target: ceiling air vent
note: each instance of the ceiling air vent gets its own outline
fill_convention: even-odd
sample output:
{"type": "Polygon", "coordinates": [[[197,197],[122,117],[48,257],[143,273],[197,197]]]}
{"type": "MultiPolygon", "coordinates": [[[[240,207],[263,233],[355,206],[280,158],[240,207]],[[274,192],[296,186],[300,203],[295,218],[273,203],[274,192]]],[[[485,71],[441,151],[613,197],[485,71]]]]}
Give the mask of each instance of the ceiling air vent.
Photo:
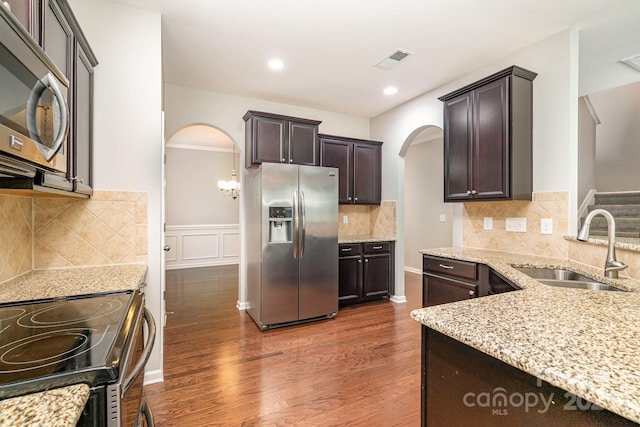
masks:
{"type": "Polygon", "coordinates": [[[632,56],[621,60],[619,61],[627,65],[640,72],[640,54],[638,55],[632,56]]]}
{"type": "Polygon", "coordinates": [[[387,70],[391,69],[397,65],[408,56],[414,53],[404,50],[399,49],[394,52],[383,59],[375,65],[376,67],[387,70]]]}

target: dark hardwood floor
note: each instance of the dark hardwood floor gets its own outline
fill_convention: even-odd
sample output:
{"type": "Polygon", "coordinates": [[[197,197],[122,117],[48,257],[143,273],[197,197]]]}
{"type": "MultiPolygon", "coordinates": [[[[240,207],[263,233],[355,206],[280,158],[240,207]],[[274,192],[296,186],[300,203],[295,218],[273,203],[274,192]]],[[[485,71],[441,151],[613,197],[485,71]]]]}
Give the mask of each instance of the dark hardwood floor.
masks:
{"type": "Polygon", "coordinates": [[[342,308],[334,319],[260,332],[246,312],[236,310],[238,274],[237,265],[167,271],[166,291],[168,319],[165,331],[164,382],[144,387],[158,427],[180,426],[418,426],[420,411],[420,325],[408,316],[411,310],[421,305],[421,275],[405,273],[407,304],[385,302],[342,308]]]}

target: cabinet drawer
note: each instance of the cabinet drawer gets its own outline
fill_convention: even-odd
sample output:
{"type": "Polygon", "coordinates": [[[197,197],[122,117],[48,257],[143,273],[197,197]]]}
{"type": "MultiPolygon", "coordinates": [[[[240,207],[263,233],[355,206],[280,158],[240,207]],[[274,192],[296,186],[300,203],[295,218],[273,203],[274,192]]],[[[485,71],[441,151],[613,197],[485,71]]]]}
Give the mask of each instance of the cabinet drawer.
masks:
{"type": "Polygon", "coordinates": [[[426,272],[435,273],[448,276],[453,276],[471,280],[474,281],[477,279],[477,265],[476,263],[429,256],[423,256],[423,271],[426,272]]]}
{"type": "Polygon", "coordinates": [[[373,242],[371,243],[364,243],[364,252],[366,253],[370,253],[389,252],[390,250],[390,243],[388,242],[373,242]]]}
{"type": "Polygon", "coordinates": [[[343,244],[339,245],[339,257],[358,255],[362,254],[362,245],[358,243],[354,243],[356,244],[343,244]]]}
{"type": "Polygon", "coordinates": [[[428,274],[423,274],[423,306],[430,306],[460,301],[476,297],[477,295],[477,285],[464,282],[452,279],[448,279],[428,274]]]}

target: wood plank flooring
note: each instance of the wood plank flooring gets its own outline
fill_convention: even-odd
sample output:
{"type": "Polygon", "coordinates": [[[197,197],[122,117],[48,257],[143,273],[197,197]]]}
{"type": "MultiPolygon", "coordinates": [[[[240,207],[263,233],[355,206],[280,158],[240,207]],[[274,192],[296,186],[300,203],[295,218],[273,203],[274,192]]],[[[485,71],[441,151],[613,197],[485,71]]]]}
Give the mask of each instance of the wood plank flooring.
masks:
{"type": "Polygon", "coordinates": [[[405,273],[407,304],[385,302],[342,308],[335,319],[261,332],[246,312],[236,310],[238,274],[237,265],[167,271],[167,311],[174,313],[169,315],[165,332],[164,367],[165,382],[146,386],[145,391],[158,427],[183,426],[418,426],[420,411],[420,325],[409,317],[410,310],[421,306],[421,275],[405,273]]]}

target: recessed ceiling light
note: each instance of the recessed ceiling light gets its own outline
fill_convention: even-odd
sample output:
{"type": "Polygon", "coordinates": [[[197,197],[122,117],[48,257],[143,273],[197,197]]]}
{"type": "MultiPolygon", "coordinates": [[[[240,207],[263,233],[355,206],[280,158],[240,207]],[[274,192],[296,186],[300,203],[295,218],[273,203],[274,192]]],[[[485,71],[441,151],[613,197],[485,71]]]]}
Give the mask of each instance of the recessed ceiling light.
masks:
{"type": "Polygon", "coordinates": [[[398,91],[398,89],[396,87],[390,86],[386,88],[385,88],[383,92],[386,95],[393,95],[397,93],[398,91]]]}
{"type": "Polygon", "coordinates": [[[284,67],[284,63],[279,59],[271,59],[268,63],[269,68],[270,68],[274,70],[279,70],[283,68],[284,67]]]}

